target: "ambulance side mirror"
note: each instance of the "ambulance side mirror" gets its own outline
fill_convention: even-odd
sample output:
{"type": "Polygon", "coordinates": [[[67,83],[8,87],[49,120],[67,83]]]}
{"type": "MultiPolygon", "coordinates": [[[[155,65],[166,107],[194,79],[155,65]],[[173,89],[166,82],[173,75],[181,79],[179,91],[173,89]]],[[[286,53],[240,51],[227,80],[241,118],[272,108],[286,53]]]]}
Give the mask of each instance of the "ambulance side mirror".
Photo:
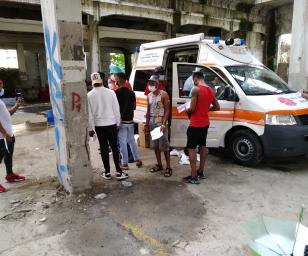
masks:
{"type": "Polygon", "coordinates": [[[232,101],[236,102],[240,100],[239,99],[233,87],[232,87],[228,85],[227,85],[224,91],[224,96],[223,98],[228,101],[232,101]]]}

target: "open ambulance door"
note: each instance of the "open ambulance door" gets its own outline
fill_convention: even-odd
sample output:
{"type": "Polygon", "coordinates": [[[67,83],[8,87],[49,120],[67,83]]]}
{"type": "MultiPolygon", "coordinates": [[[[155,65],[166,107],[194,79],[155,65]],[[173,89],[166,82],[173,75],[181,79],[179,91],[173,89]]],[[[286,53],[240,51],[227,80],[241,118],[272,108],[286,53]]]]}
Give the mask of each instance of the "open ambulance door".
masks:
{"type": "Polygon", "coordinates": [[[201,65],[188,63],[173,63],[172,86],[172,99],[171,124],[170,145],[173,147],[185,147],[187,140],[186,132],[189,125],[189,120],[187,114],[184,112],[180,113],[176,108],[190,100],[190,92],[194,85],[192,78],[192,73],[195,71],[200,71],[204,73],[205,79],[205,83],[213,89],[221,107],[220,111],[211,112],[209,113],[210,121],[210,126],[208,131],[207,144],[208,147],[219,147],[224,138],[227,131],[232,128],[233,122],[235,103],[234,97],[230,99],[230,92],[235,92],[226,81],[226,80],[219,75],[213,68],[207,67],[201,65]]]}

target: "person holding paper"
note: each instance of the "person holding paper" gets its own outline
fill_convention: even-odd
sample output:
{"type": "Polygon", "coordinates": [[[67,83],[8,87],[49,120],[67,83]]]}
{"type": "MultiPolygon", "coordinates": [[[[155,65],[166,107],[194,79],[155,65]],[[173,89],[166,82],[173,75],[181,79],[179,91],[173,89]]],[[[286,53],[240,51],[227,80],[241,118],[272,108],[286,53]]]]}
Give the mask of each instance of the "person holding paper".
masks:
{"type": "MultiPolygon", "coordinates": [[[[3,159],[6,167],[6,173],[7,171],[6,179],[8,183],[14,182],[21,181],[25,180],[25,177],[17,174],[13,172],[13,158],[15,138],[13,132],[12,121],[11,117],[18,109],[21,105],[24,99],[19,98],[16,103],[14,107],[9,110],[6,107],[5,103],[0,99],[0,162],[1,164],[3,159]]],[[[0,80],[0,97],[2,97],[4,93],[3,84],[2,80],[0,80]]],[[[0,184],[0,193],[4,192],[7,190],[0,184]]]]}
{"type": "Polygon", "coordinates": [[[206,143],[207,135],[209,124],[209,120],[208,111],[217,111],[221,108],[215,96],[213,90],[205,84],[203,72],[198,71],[193,73],[193,79],[195,86],[192,90],[192,94],[191,98],[190,107],[186,111],[190,116],[190,124],[187,130],[187,146],[189,154],[189,158],[191,167],[191,175],[185,178],[184,179],[193,184],[199,184],[199,178],[205,178],[204,173],[205,164],[206,156],[206,143]],[[196,148],[198,145],[200,148],[200,166],[198,171],[196,165],[196,148]]]}
{"type": "MultiPolygon", "coordinates": [[[[157,139],[151,141],[151,146],[155,151],[157,163],[151,170],[151,172],[155,172],[162,171],[163,169],[162,161],[161,156],[161,152],[164,152],[165,157],[167,166],[164,175],[166,178],[172,176],[172,170],[170,164],[170,157],[168,135],[168,121],[170,113],[170,102],[169,95],[164,91],[159,88],[159,77],[154,75],[148,80],[149,88],[151,92],[148,96],[148,106],[146,115],[146,119],[145,132],[148,133],[156,128],[160,127],[160,132],[164,133],[161,137],[158,133],[157,139]]],[[[151,134],[157,135],[155,131],[151,134]]]]}

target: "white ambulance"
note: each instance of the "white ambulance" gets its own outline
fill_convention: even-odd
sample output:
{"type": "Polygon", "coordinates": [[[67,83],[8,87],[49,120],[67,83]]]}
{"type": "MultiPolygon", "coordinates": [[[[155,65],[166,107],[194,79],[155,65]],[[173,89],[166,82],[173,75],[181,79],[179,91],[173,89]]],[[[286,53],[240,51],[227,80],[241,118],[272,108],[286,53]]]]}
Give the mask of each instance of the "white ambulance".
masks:
{"type": "Polygon", "coordinates": [[[173,148],[186,147],[186,131],[189,124],[189,120],[186,114],[178,112],[177,107],[189,100],[190,91],[193,86],[191,77],[193,71],[203,71],[206,83],[213,88],[221,106],[221,111],[210,112],[210,126],[207,141],[207,147],[212,148],[223,147],[229,149],[236,161],[245,165],[254,165],[261,161],[263,157],[281,158],[304,155],[308,154],[308,100],[301,97],[301,93],[290,90],[285,82],[251,55],[244,41],[240,39],[222,41],[218,38],[205,39],[203,34],[187,36],[150,43],[142,44],[129,81],[133,86],[137,99],[137,108],[135,112],[135,122],[145,122],[145,117],[147,102],[145,94],[146,81],[157,67],[161,66],[165,69],[166,90],[169,94],[172,102],[172,108],[170,120],[170,143],[173,148]]]}

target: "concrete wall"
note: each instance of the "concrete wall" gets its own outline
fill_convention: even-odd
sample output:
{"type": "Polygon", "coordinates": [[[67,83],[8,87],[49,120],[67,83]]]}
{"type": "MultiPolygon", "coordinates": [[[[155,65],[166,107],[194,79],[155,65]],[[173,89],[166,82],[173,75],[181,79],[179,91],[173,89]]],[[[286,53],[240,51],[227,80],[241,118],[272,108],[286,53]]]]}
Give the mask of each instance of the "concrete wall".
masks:
{"type": "MultiPolygon", "coordinates": [[[[268,34],[268,27],[274,25],[269,22],[269,16],[274,7],[276,18],[276,35],[277,41],[280,34],[288,33],[291,27],[292,11],[290,11],[292,4],[284,4],[292,0],[274,1],[236,0],[235,1],[213,0],[204,1],[196,0],[128,0],[124,1],[106,0],[95,1],[91,0],[81,0],[82,6],[82,13],[90,15],[88,19],[92,25],[86,26],[87,32],[84,33],[85,50],[89,52],[88,57],[92,60],[87,62],[88,64],[87,74],[100,68],[102,65],[100,58],[99,48],[93,47],[101,40],[116,43],[120,39],[125,39],[139,44],[145,41],[154,41],[176,36],[178,34],[198,33],[202,31],[206,33],[210,33],[221,36],[224,38],[237,36],[246,38],[248,45],[259,60],[266,61],[268,34]],[[109,17],[113,21],[114,17],[119,17],[122,22],[118,27],[104,26],[104,20],[109,17]],[[140,28],[141,23],[148,24],[153,23],[152,27],[158,24],[163,29],[158,32],[150,29],[152,28],[140,28]],[[130,23],[132,19],[137,25],[134,29],[134,24],[130,27],[126,24],[125,19],[130,23]],[[96,24],[100,27],[95,28],[96,24]]],[[[8,19],[4,19],[0,17],[0,30],[20,32],[29,32],[42,33],[42,26],[40,21],[36,21],[8,19]]],[[[12,0],[8,2],[39,4],[38,0],[12,0]]],[[[272,44],[277,44],[277,42],[269,42],[272,44]]],[[[128,48],[125,44],[123,48],[128,48]]],[[[276,54],[272,54],[271,59],[276,54]]]]}
{"type": "Polygon", "coordinates": [[[289,83],[292,88],[296,90],[304,89],[308,89],[308,53],[307,49],[308,41],[308,1],[304,0],[296,0],[294,6],[294,12],[292,28],[292,36],[291,55],[289,73],[289,83]]]}
{"type": "Polygon", "coordinates": [[[276,8],[276,36],[278,37],[283,34],[287,34],[292,32],[292,28],[293,8],[293,4],[287,4],[276,8]]]}

